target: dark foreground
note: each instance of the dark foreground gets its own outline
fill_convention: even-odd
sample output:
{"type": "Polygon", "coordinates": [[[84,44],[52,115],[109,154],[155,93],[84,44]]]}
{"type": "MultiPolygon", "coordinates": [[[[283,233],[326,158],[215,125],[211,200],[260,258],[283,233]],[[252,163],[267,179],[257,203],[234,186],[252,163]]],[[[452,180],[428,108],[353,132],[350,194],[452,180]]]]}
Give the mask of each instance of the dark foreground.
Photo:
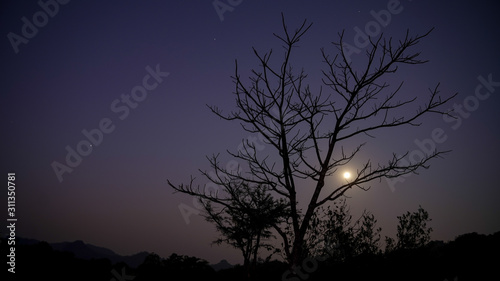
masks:
{"type": "MultiPolygon", "coordinates": [[[[447,280],[500,280],[500,231],[492,235],[482,235],[474,233],[459,236],[453,241],[446,243],[434,241],[419,249],[395,251],[376,255],[360,256],[340,262],[329,259],[323,261],[313,258],[307,259],[303,266],[295,269],[298,275],[292,275],[286,264],[276,261],[258,264],[254,271],[253,280],[288,280],[292,281],[309,280],[432,280],[440,281],[447,280]]],[[[8,275],[8,280],[92,280],[121,281],[132,280],[136,281],[149,280],[229,280],[234,281],[247,279],[242,266],[216,271],[201,259],[173,254],[165,260],[154,254],[147,256],[142,264],[133,269],[124,263],[113,264],[109,259],[84,259],[76,258],[73,253],[55,251],[48,243],[42,242],[34,245],[16,245],[15,274],[8,272],[9,265],[4,263],[4,276],[8,275]]],[[[2,255],[8,262],[9,248],[6,240],[2,238],[1,249],[2,255]]]]}

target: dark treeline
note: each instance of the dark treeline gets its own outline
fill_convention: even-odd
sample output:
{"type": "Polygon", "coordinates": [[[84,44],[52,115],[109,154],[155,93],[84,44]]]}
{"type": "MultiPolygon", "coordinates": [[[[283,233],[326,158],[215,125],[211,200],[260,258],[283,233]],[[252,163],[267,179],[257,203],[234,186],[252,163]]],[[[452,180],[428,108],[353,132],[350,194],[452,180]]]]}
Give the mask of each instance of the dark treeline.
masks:
{"type": "Polygon", "coordinates": [[[434,280],[438,281],[449,280],[494,280],[498,278],[499,274],[497,267],[500,263],[500,258],[498,254],[500,250],[500,232],[490,235],[483,235],[475,233],[464,234],[458,237],[453,241],[446,243],[439,241],[432,241],[424,246],[412,249],[398,249],[388,252],[369,255],[360,255],[349,259],[343,262],[332,262],[326,261],[318,267],[317,271],[311,274],[311,280],[434,280]]]}
{"type": "MultiPolygon", "coordinates": [[[[398,249],[370,254],[362,254],[338,260],[332,257],[325,258],[321,257],[306,259],[302,266],[294,269],[298,275],[286,274],[291,271],[285,263],[278,261],[271,261],[256,264],[254,279],[259,280],[435,280],[496,280],[500,274],[498,267],[500,263],[500,232],[490,235],[485,235],[474,233],[464,234],[449,242],[432,241],[421,247],[410,249],[398,249]]],[[[162,258],[155,254],[150,254],[139,267],[133,269],[123,263],[112,264],[108,259],[97,259],[87,260],[76,258],[72,253],[55,251],[46,241],[31,245],[16,245],[16,274],[5,272],[10,276],[9,280],[137,280],[244,280],[246,272],[243,267],[238,265],[232,268],[216,271],[203,259],[173,254],[167,258],[162,258]]],[[[7,256],[8,246],[5,239],[2,239],[2,256],[7,256]]]]}

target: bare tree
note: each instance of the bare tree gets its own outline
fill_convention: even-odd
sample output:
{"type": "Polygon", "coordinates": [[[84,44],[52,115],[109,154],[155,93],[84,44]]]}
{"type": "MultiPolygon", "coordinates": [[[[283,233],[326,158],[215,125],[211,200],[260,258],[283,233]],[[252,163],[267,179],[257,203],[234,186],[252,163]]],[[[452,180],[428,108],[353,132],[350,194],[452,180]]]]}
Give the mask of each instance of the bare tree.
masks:
{"type": "MultiPolygon", "coordinates": [[[[402,100],[398,96],[402,89],[403,82],[393,88],[381,78],[397,71],[399,65],[419,65],[427,61],[419,59],[420,53],[412,50],[430,31],[422,35],[410,36],[409,31],[404,38],[396,42],[382,36],[371,39],[366,51],[366,61],[359,71],[355,70],[353,64],[346,56],[343,32],[339,34],[339,41],[334,43],[339,53],[332,57],[322,48],[321,53],[325,64],[321,89],[314,93],[306,82],[307,76],[303,70],[296,74],[291,64],[293,50],[311,26],[306,20],[294,32],[290,32],[282,15],[283,35],[273,34],[283,43],[284,55],[278,68],[271,65],[272,51],[262,54],[253,49],[260,65],[258,69],[253,69],[249,82],[241,78],[237,63],[234,77],[236,110],[226,114],[216,106],[209,107],[216,115],[226,120],[239,122],[244,130],[261,136],[271,148],[263,155],[248,141],[244,143],[243,148],[235,152],[228,152],[231,156],[248,165],[248,171],[243,173],[241,169],[228,170],[219,164],[217,156],[210,157],[210,161],[216,172],[216,178],[205,173],[209,180],[222,186],[222,190],[226,190],[230,181],[241,181],[258,188],[265,186],[274,197],[286,200],[290,210],[286,223],[272,225],[281,239],[283,251],[290,265],[299,265],[308,253],[305,247],[305,238],[315,211],[319,207],[342,197],[351,188],[370,189],[369,183],[377,179],[398,177],[428,167],[428,161],[445,153],[437,150],[412,163],[401,161],[408,153],[399,156],[391,152],[384,161],[379,162],[372,159],[362,159],[359,153],[365,143],[358,143],[352,151],[345,151],[344,146],[347,142],[351,144],[365,137],[374,137],[374,133],[381,130],[406,126],[419,126],[421,117],[428,114],[449,114],[439,109],[457,94],[442,98],[436,85],[424,102],[417,104],[417,98],[402,100]],[[364,163],[351,180],[334,188],[324,189],[326,179],[355,158],[364,163]],[[304,207],[299,206],[298,192],[307,188],[312,194],[304,207]],[[287,226],[292,231],[284,231],[287,226]]],[[[177,191],[214,201],[221,201],[217,193],[207,191],[204,186],[194,185],[192,181],[186,185],[169,184],[177,191]]]]}

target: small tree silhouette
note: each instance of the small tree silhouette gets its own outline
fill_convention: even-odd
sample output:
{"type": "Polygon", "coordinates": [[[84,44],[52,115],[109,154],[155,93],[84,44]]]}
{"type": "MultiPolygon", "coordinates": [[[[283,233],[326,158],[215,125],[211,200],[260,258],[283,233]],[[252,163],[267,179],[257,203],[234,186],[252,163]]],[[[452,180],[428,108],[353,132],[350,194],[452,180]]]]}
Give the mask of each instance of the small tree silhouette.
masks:
{"type": "Polygon", "coordinates": [[[287,205],[281,200],[275,200],[268,192],[267,187],[253,188],[249,187],[246,183],[235,183],[233,182],[224,201],[215,201],[202,198],[201,202],[204,207],[206,220],[214,224],[221,236],[213,242],[219,244],[226,243],[240,250],[244,259],[244,267],[247,273],[247,277],[250,278],[252,269],[255,269],[258,257],[259,248],[264,248],[269,251],[274,249],[273,245],[262,242],[274,237],[270,229],[281,222],[287,216],[288,210],[287,205]]]}
{"type": "Polygon", "coordinates": [[[357,250],[358,254],[367,254],[371,255],[380,253],[379,245],[381,228],[376,226],[377,221],[374,216],[374,215],[366,211],[364,211],[362,216],[359,222],[359,228],[356,237],[357,250]]]}
{"type": "Polygon", "coordinates": [[[430,240],[430,234],[433,229],[426,224],[432,220],[429,217],[428,212],[424,210],[420,205],[418,210],[412,213],[408,212],[398,217],[399,222],[397,228],[397,240],[396,249],[414,249],[425,246],[430,240]]]}
{"type": "Polygon", "coordinates": [[[381,228],[376,228],[376,220],[373,214],[365,210],[359,219],[353,222],[349,209],[345,199],[331,209],[329,205],[325,210],[321,208],[317,210],[324,215],[315,216],[311,225],[314,229],[311,229],[310,234],[307,238],[308,244],[308,249],[316,251],[311,255],[324,255],[328,256],[337,262],[341,262],[361,254],[377,254],[380,252],[379,245],[381,228]]]}
{"type": "Polygon", "coordinates": [[[430,234],[433,229],[426,224],[431,221],[431,220],[427,211],[425,210],[420,205],[417,211],[412,213],[408,211],[401,216],[398,216],[397,237],[397,242],[393,238],[387,237],[385,239],[386,243],[385,252],[388,253],[395,250],[408,249],[416,249],[425,246],[430,240],[430,234]]]}

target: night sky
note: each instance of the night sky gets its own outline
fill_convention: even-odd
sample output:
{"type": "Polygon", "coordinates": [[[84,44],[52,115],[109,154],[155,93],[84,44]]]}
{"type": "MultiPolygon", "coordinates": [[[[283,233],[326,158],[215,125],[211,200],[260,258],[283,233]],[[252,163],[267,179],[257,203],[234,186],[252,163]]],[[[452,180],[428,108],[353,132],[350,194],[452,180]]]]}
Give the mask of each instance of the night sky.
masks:
{"type": "MultiPolygon", "coordinates": [[[[314,24],[304,37],[292,60],[297,69],[304,68],[313,89],[319,89],[322,68],[321,46],[333,55],[336,49],[331,44],[345,28],[345,41],[355,46],[356,30],[372,25],[389,37],[402,38],[408,28],[412,34],[422,34],[435,26],[434,31],[415,48],[429,64],[406,67],[389,77],[391,82],[405,81],[401,97],[416,97],[423,102],[438,82],[443,95],[459,94],[448,106],[458,109],[458,119],[451,121],[435,115],[424,118],[422,126],[379,131],[365,147],[359,160],[345,169],[355,172],[355,164],[367,159],[384,162],[394,153],[421,150],[416,143],[432,137],[435,129],[444,134],[435,148],[452,151],[443,158],[433,160],[429,169],[398,182],[375,181],[368,192],[353,189],[348,200],[354,217],[365,208],[374,214],[385,235],[395,237],[397,216],[422,206],[432,218],[432,239],[448,241],[461,234],[472,232],[489,234],[500,230],[500,187],[499,183],[500,103],[500,10],[497,1],[447,1],[378,1],[218,1],[231,9],[219,14],[211,1],[180,0],[171,1],[73,1],[48,7],[50,15],[35,1],[3,1],[0,7],[1,51],[1,170],[4,177],[9,172],[16,172],[17,235],[52,242],[81,240],[126,255],[149,250],[167,258],[172,253],[196,256],[214,263],[227,258],[231,263],[242,262],[239,252],[226,246],[210,246],[216,235],[215,229],[200,216],[183,217],[178,206],[194,208],[192,197],[174,193],[166,182],[187,183],[193,174],[198,184],[206,184],[198,171],[210,168],[205,156],[220,153],[224,164],[231,160],[225,153],[226,149],[235,151],[243,138],[252,137],[236,123],[223,121],[210,112],[206,105],[216,105],[227,111],[235,108],[231,76],[236,58],[244,75],[259,66],[251,47],[263,52],[273,49],[275,63],[279,63],[282,56],[280,43],[271,33],[282,33],[280,12],[284,14],[292,31],[306,18],[314,24]],[[389,7],[395,11],[383,26],[376,21],[376,15],[389,7]],[[69,152],[78,150],[87,156],[66,158],[69,152]],[[53,167],[66,168],[58,177],[53,167]],[[39,27],[30,28],[34,15],[39,27]]],[[[1,206],[6,209],[7,192],[6,186],[0,193],[1,206]]],[[[342,180],[340,173],[330,179],[332,188],[342,180]]],[[[2,210],[2,225],[6,224],[6,211],[2,210]]],[[[362,54],[352,54],[353,59],[362,59],[362,54]]],[[[262,152],[274,153],[269,145],[262,152]]]]}

